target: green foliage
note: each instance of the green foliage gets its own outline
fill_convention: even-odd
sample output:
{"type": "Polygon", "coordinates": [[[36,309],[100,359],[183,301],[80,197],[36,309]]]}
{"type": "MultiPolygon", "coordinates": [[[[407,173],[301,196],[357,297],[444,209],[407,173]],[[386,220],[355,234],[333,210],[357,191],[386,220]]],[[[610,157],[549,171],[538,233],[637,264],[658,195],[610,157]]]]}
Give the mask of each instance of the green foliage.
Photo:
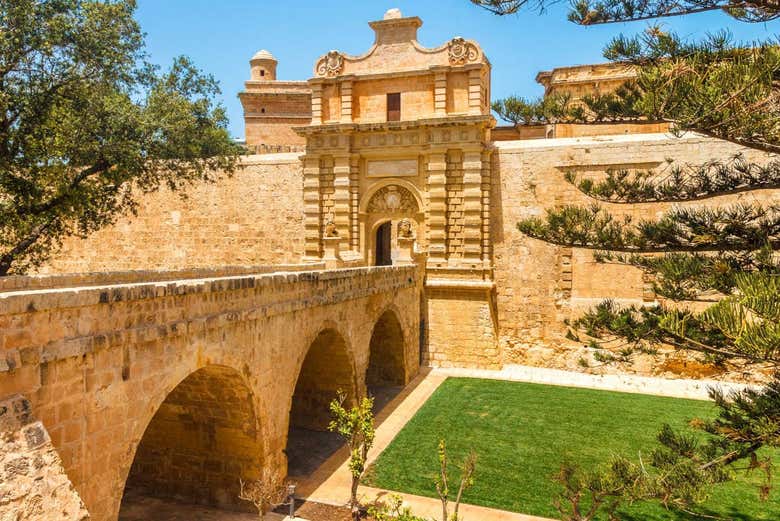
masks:
{"type": "Polygon", "coordinates": [[[567,119],[572,109],[569,104],[571,96],[563,95],[551,95],[539,99],[529,100],[525,98],[512,96],[493,102],[492,108],[500,118],[515,125],[524,125],[545,124],[567,119]]]}
{"type": "Polygon", "coordinates": [[[650,253],[672,250],[683,251],[752,251],[760,249],[768,243],[774,246],[780,239],[780,206],[761,206],[754,204],[737,204],[720,207],[673,208],[657,220],[642,220],[634,224],[630,217],[617,218],[596,203],[589,206],[565,205],[548,209],[544,218],[528,218],[518,223],[518,229],[526,235],[556,244],[603,250],[650,253]]]}
{"type": "MultiPolygon", "coordinates": [[[[605,363],[630,361],[632,354],[663,344],[704,354],[717,362],[776,367],[780,364],[780,276],[775,256],[779,235],[780,206],[741,205],[674,208],[657,219],[634,222],[628,217],[617,217],[598,205],[552,207],[544,217],[527,219],[517,225],[524,234],[559,245],[597,249],[596,261],[629,263],[646,271],[658,296],[678,302],[706,297],[716,302],[703,312],[690,311],[683,305],[623,309],[608,300],[573,323],[593,338],[594,358],[605,363]],[[608,350],[599,347],[624,341],[608,350]]],[[[780,47],[775,41],[736,45],[728,31],[714,32],[694,43],[664,31],[656,25],[633,37],[618,36],[604,49],[605,58],[632,66],[637,77],[612,93],[586,96],[560,121],[667,121],[677,136],[690,130],[770,153],[780,152],[780,47]]],[[[748,461],[748,471],[760,469],[767,476],[760,488],[761,498],[768,498],[771,475],[771,463],[758,457],[761,447],[777,446],[780,429],[780,373],[764,388],[726,396],[716,391],[711,392],[720,413],[716,421],[696,423],[709,437],[706,442],[664,426],[658,438],[660,446],[652,453],[651,470],[622,461],[621,470],[642,468],[641,473],[618,473],[613,466],[590,475],[564,465],[558,480],[564,484],[564,518],[580,521],[601,509],[612,519],[616,505],[600,498],[613,496],[615,501],[653,498],[682,511],[703,500],[714,485],[731,478],[733,462],[748,461]],[[582,497],[590,498],[588,511],[577,508],[582,497]],[[600,486],[605,483],[630,486],[625,491],[600,486]]],[[[575,173],[566,173],[566,179],[590,197],[614,203],[633,203],[694,200],[761,188],[778,188],[778,161],[754,165],[738,157],[731,161],[669,167],[668,172],[608,172],[603,180],[578,179],[575,173]]],[[[658,18],[720,9],[739,20],[760,23],[780,17],[780,4],[774,0],[731,1],[727,0],[575,0],[568,19],[583,25],[658,18]]],[[[515,12],[527,1],[471,0],[500,15],[515,12]]]]}
{"type": "Polygon", "coordinates": [[[758,189],[773,189],[780,188],[780,161],[774,160],[762,165],[746,161],[741,154],[727,161],[712,161],[699,165],[672,165],[660,172],[649,170],[632,171],[626,170],[608,170],[604,178],[598,181],[587,178],[579,179],[574,171],[566,172],[565,178],[585,194],[595,199],[615,203],[623,203],[688,201],[758,189]]]}
{"type": "Polygon", "coordinates": [[[219,92],[216,80],[199,72],[187,58],[177,58],[169,70],[160,71],[145,60],[143,34],[133,17],[135,1],[54,0],[50,1],[20,0],[0,5],[0,274],[22,273],[44,262],[68,234],[83,236],[115,221],[117,217],[137,209],[137,195],[165,186],[177,191],[196,181],[217,179],[217,171],[233,172],[241,148],[233,143],[226,130],[227,120],[224,109],[213,101],[219,92]]]}
{"type": "MultiPolygon", "coordinates": [[[[674,399],[655,396],[488,380],[448,378],[377,459],[370,477],[371,486],[436,498],[431,480],[440,470],[435,448],[441,436],[447,436],[447,448],[453,461],[460,461],[472,447],[479,453],[478,477],[463,499],[468,503],[555,519],[562,518],[551,502],[561,491],[560,484],[552,479],[558,472],[562,461],[581,466],[587,472],[606,470],[617,455],[624,455],[632,464],[643,466],[648,474],[657,474],[661,471],[653,466],[653,448],[664,446],[656,441],[662,423],[666,422],[683,434],[695,434],[701,447],[708,445],[709,432],[689,428],[690,418],[700,418],[702,423],[714,420],[719,412],[712,401],[674,399]]],[[[736,480],[707,487],[704,503],[690,505],[689,510],[722,519],[769,520],[780,519],[780,488],[774,487],[768,502],[759,502],[757,490],[765,478],[757,469],[746,476],[735,470],[736,480]]],[[[702,517],[687,513],[670,502],[669,511],[658,501],[631,500],[627,499],[618,512],[624,520],[661,521],[700,521],[702,517]]],[[[775,470],[780,462],[780,450],[769,447],[757,452],[759,462],[772,455],[775,470]]],[[[745,467],[749,460],[734,463],[737,468],[745,467]]]]}
{"type": "Polygon", "coordinates": [[[755,0],[745,1],[723,0],[656,0],[652,1],[642,0],[574,0],[569,17],[570,21],[583,25],[587,25],[642,20],[682,15],[715,10],[722,10],[738,20],[750,22],[763,22],[775,19],[780,15],[780,6],[771,0],[755,0]]]}
{"type": "Polygon", "coordinates": [[[360,481],[364,476],[368,452],[374,443],[375,435],[373,408],[373,398],[362,398],[357,405],[349,408],[345,406],[347,399],[347,395],[339,390],[338,397],[331,402],[329,407],[332,419],[327,428],[332,432],[337,432],[345,439],[350,450],[349,470],[352,476],[351,496],[350,501],[353,518],[358,519],[360,514],[357,492],[360,481]]]}
{"type": "Polygon", "coordinates": [[[402,498],[398,495],[394,494],[390,494],[386,502],[379,502],[373,505],[368,508],[368,514],[377,521],[428,521],[424,518],[413,515],[409,507],[404,507],[402,498]]]}
{"type": "MultiPolygon", "coordinates": [[[[738,20],[750,22],[764,22],[780,17],[780,6],[772,0],[756,0],[744,1],[722,0],[576,0],[572,2],[569,20],[580,25],[588,25],[641,20],[690,14],[707,11],[722,10],[738,20]]],[[[544,10],[545,6],[553,2],[541,0],[471,0],[471,2],[499,15],[513,14],[528,6],[535,9],[544,10]]]]}
{"type": "Polygon", "coordinates": [[[451,478],[449,474],[447,449],[445,441],[441,439],[438,444],[439,474],[435,481],[435,487],[442,504],[442,521],[463,521],[458,512],[463,493],[474,485],[474,474],[476,470],[477,456],[475,450],[470,450],[466,456],[461,466],[461,471],[460,482],[455,498],[454,496],[455,505],[453,514],[449,517],[448,510],[448,504],[452,498],[452,494],[449,485],[451,478]]]}

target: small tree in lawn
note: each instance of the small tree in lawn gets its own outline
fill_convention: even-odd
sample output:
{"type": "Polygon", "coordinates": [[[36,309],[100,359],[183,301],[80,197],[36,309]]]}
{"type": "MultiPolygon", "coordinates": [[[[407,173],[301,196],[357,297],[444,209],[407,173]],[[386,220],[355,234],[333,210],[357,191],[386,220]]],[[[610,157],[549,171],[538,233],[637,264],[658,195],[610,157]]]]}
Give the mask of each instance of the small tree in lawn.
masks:
{"type": "Polygon", "coordinates": [[[283,503],[287,497],[288,482],[285,479],[264,469],[263,475],[259,478],[255,480],[247,482],[240,480],[240,489],[239,498],[243,500],[251,502],[257,510],[261,521],[264,519],[266,513],[275,507],[283,503]]]}
{"type": "Polygon", "coordinates": [[[448,507],[451,495],[449,486],[448,465],[448,458],[446,448],[446,444],[444,440],[440,440],[438,450],[440,466],[440,474],[436,481],[436,489],[442,504],[442,521],[459,521],[460,519],[458,512],[463,493],[474,484],[473,478],[476,468],[477,455],[472,449],[465,458],[462,467],[462,471],[460,483],[455,500],[455,507],[451,519],[448,513],[448,507]]]}
{"type": "Polygon", "coordinates": [[[349,467],[352,477],[350,504],[353,519],[357,520],[360,516],[360,511],[357,492],[360,481],[365,471],[367,456],[368,452],[373,444],[375,435],[373,408],[373,398],[363,398],[356,406],[349,408],[344,407],[348,396],[340,390],[337,398],[330,403],[330,411],[333,418],[328,427],[330,431],[339,433],[347,442],[350,452],[349,467]]]}

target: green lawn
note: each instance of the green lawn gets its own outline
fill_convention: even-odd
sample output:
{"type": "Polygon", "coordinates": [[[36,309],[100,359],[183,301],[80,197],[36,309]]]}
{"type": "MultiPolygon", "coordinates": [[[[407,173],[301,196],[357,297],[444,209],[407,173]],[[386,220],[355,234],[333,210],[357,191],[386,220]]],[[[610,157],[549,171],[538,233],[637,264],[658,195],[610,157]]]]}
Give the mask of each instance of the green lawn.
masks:
{"type": "MultiPolygon", "coordinates": [[[[446,380],[398,435],[369,471],[368,482],[372,486],[436,498],[433,482],[438,469],[436,448],[439,438],[446,439],[452,460],[460,460],[471,446],[479,456],[475,486],[465,494],[465,502],[541,516],[557,517],[551,502],[558,488],[551,478],[565,457],[589,467],[616,453],[631,455],[650,452],[662,422],[683,428],[691,418],[712,415],[715,411],[709,402],[502,381],[461,378],[451,378],[446,380]]],[[[719,486],[700,510],[708,514],[741,521],[780,521],[780,490],[775,489],[768,503],[759,501],[757,491],[748,481],[758,482],[758,475],[747,479],[740,473],[738,481],[719,486]]],[[[624,519],[636,521],[702,519],[687,515],[675,515],[651,503],[626,508],[624,519]]],[[[775,469],[780,463],[780,454],[775,454],[775,469]]]]}

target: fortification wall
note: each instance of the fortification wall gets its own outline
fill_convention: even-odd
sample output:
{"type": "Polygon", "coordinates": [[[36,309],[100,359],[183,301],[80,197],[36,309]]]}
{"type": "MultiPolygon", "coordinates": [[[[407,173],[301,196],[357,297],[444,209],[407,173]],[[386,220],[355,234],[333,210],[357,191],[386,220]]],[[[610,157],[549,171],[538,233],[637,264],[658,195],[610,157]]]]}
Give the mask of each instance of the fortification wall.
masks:
{"type": "MultiPolygon", "coordinates": [[[[565,180],[565,171],[574,170],[581,176],[597,179],[610,169],[664,169],[669,159],[696,164],[719,158],[726,159],[741,152],[759,161],[767,157],[722,141],[691,135],[679,138],[657,133],[645,134],[494,142],[490,214],[495,286],[494,298],[478,293],[474,297],[482,310],[467,315],[480,317],[471,340],[457,335],[446,324],[465,320],[463,301],[452,289],[437,289],[438,294],[449,292],[448,299],[426,309],[426,328],[436,327],[450,350],[430,356],[425,361],[436,365],[494,367],[501,364],[519,363],[577,369],[583,346],[567,340],[565,320],[572,319],[605,298],[614,298],[625,304],[640,304],[655,299],[640,270],[620,265],[595,263],[590,250],[559,247],[526,237],[515,226],[524,217],[543,215],[546,208],[561,204],[590,204],[594,202],[565,180]]],[[[246,157],[247,167],[232,178],[191,189],[187,201],[164,191],[144,198],[137,217],[123,221],[84,240],[70,240],[43,273],[101,271],[218,268],[299,262],[303,254],[303,202],[301,165],[296,153],[246,157]]],[[[780,202],[779,191],[755,191],[696,201],[685,205],[710,205],[759,201],[780,202]]],[[[614,214],[630,215],[635,219],[652,218],[671,208],[672,204],[604,204],[614,214]]]]}
{"type": "MultiPolygon", "coordinates": [[[[576,368],[583,351],[565,339],[566,327],[564,320],[573,318],[605,298],[613,298],[625,304],[640,304],[654,298],[640,270],[626,266],[596,263],[590,250],[554,246],[525,236],[517,230],[517,222],[524,218],[543,215],[546,208],[561,204],[590,204],[595,202],[564,179],[565,172],[574,169],[580,176],[597,179],[610,169],[638,169],[663,168],[669,158],[682,163],[700,164],[715,159],[726,159],[740,152],[755,160],[766,160],[767,156],[723,141],[692,135],[678,138],[663,134],[646,134],[541,140],[496,142],[493,158],[491,219],[494,256],[497,308],[498,340],[503,362],[576,368]],[[571,350],[561,349],[571,345],[571,350]]],[[[748,192],[684,203],[680,206],[713,205],[758,201],[780,203],[780,190],[748,192]]],[[[614,215],[631,215],[635,222],[642,218],[654,218],[671,208],[673,204],[603,204],[614,215]]]]}
{"type": "Polygon", "coordinates": [[[179,269],[234,265],[280,264],[298,262],[303,254],[303,185],[298,152],[243,157],[244,168],[231,177],[223,179],[214,184],[195,185],[186,192],[186,199],[165,189],[141,198],[137,216],[129,216],[85,239],[69,238],[47,266],[41,269],[41,273],[68,273],[127,270],[179,269]]]}

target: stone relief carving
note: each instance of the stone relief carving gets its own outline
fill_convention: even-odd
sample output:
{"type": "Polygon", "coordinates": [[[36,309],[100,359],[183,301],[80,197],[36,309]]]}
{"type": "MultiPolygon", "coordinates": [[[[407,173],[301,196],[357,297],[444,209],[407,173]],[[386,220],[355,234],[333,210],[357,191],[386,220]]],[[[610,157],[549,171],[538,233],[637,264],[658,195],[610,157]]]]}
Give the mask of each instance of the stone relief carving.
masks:
{"type": "Polygon", "coordinates": [[[409,239],[413,238],[413,229],[412,224],[410,220],[404,217],[398,224],[398,237],[400,238],[409,239]]]}
{"type": "Polygon", "coordinates": [[[338,237],[338,231],[335,223],[333,219],[329,218],[326,222],[324,227],[325,237],[338,237]]]}
{"type": "Polygon", "coordinates": [[[479,51],[475,44],[461,37],[454,37],[448,44],[448,53],[450,63],[454,65],[462,65],[468,62],[476,61],[479,57],[479,51]]]}
{"type": "Polygon", "coordinates": [[[395,212],[403,212],[414,213],[418,212],[418,205],[413,195],[405,188],[395,185],[389,185],[377,191],[371,198],[368,204],[367,209],[368,213],[395,212]]]}
{"type": "Polygon", "coordinates": [[[331,50],[324,56],[320,60],[317,64],[316,71],[318,76],[333,77],[337,76],[342,72],[344,65],[344,57],[339,51],[331,50]]]}

